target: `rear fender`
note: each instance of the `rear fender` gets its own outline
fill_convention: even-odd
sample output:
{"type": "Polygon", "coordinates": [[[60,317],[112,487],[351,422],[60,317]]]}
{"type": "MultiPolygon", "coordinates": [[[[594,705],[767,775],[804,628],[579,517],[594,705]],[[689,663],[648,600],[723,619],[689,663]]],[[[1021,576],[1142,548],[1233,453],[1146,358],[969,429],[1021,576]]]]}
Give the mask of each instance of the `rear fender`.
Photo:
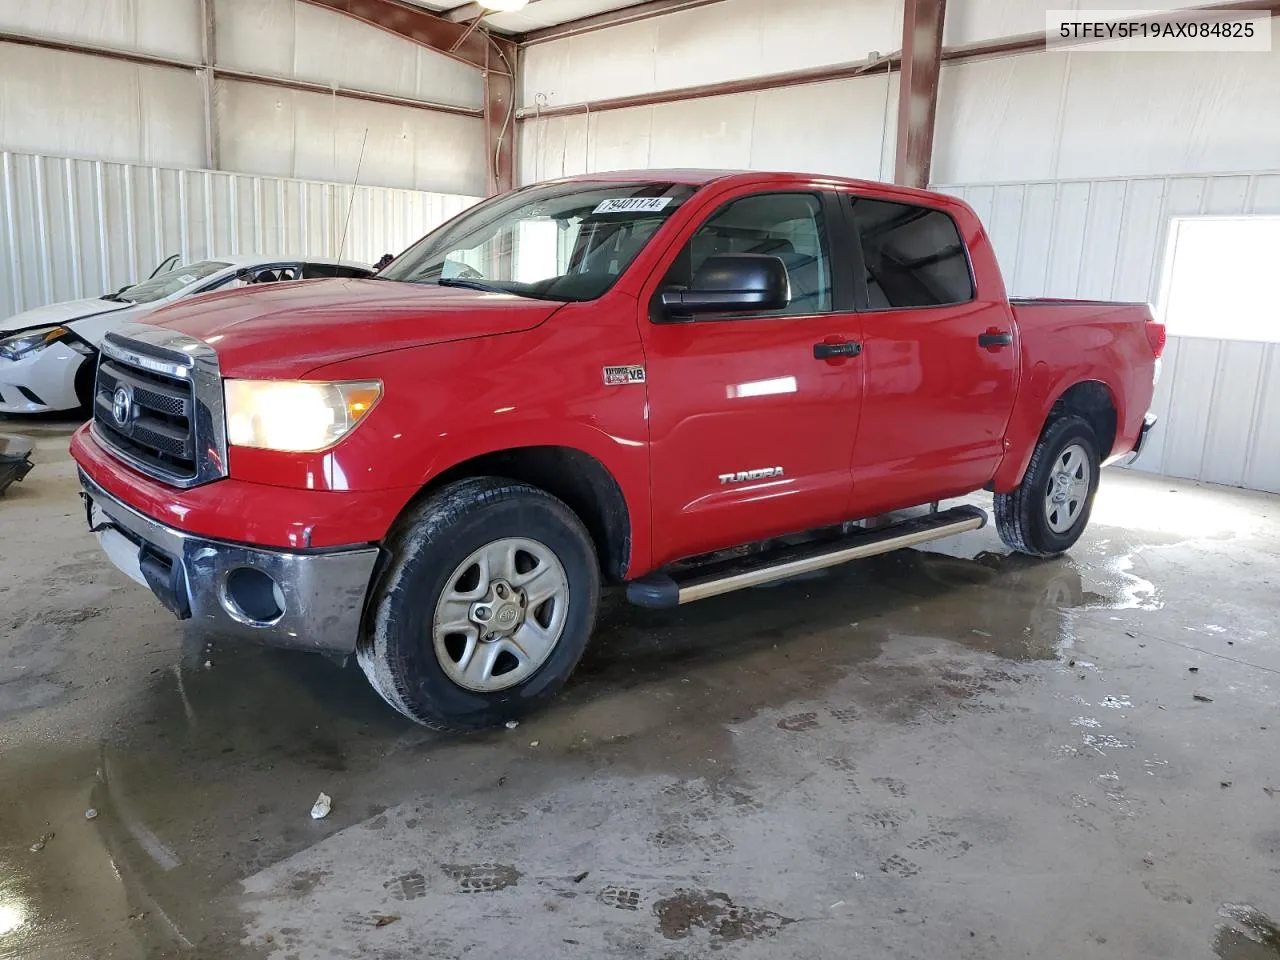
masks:
{"type": "Polygon", "coordinates": [[[1046,362],[1038,362],[1031,369],[1028,386],[1022,391],[1006,432],[1004,443],[1005,453],[993,481],[993,490],[998,493],[1008,493],[1017,488],[1021,482],[1040,437],[1053,416],[1055,406],[1071,388],[1081,383],[1097,382],[1107,389],[1116,412],[1116,437],[1111,450],[1099,450],[1102,460],[1109,459],[1115,451],[1132,448],[1142,417],[1132,431],[1126,428],[1128,414],[1123,405],[1122,395],[1113,379],[1083,365],[1056,376],[1046,362]],[[1129,446],[1124,447],[1127,438],[1129,446]]]}

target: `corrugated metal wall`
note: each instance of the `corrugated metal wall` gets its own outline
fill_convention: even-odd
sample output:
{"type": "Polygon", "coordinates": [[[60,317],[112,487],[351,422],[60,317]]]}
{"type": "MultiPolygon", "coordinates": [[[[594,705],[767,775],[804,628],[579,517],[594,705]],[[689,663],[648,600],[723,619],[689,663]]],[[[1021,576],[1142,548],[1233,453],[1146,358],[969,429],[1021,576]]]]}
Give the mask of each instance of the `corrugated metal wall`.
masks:
{"type": "MultiPolygon", "coordinates": [[[[887,53],[901,47],[902,0],[739,0],[728,1],[531,46],[522,54],[522,106],[567,104],[743,78],[812,67],[865,60],[871,51],[887,53]]],[[[809,130],[792,135],[804,138],[809,130]]]]}
{"type": "Polygon", "coordinates": [[[529,120],[521,125],[519,175],[523,183],[586,172],[655,167],[696,167],[814,172],[875,179],[891,178],[896,130],[898,78],[897,74],[709,98],[593,114],[529,120]]]}
{"type": "MultiPolygon", "coordinates": [[[[1098,298],[1156,302],[1159,297],[1169,226],[1174,217],[1201,215],[1280,215],[1280,171],[1251,174],[993,184],[940,185],[934,188],[963,198],[975,208],[990,233],[1012,295],[1098,298]]],[[[1168,475],[1280,492],[1280,344],[1175,337],[1170,339],[1154,406],[1162,422],[1135,468],[1168,475]]]]}
{"type": "Polygon", "coordinates": [[[343,257],[371,263],[385,253],[398,253],[431,229],[465,209],[478,198],[381,187],[356,187],[352,185],[5,153],[0,153],[0,317],[51,302],[96,295],[145,277],[165,257],[176,252],[189,261],[222,254],[338,255],[349,205],[351,213],[343,257]]]}
{"type": "MultiPolygon", "coordinates": [[[[200,0],[44,0],[34,3],[0,0],[0,31],[163,56],[193,68],[133,63],[87,54],[0,43],[0,149],[24,153],[192,168],[209,165],[203,91],[194,69],[203,55],[200,0]]],[[[218,167],[265,176],[342,181],[354,175],[367,129],[367,145],[361,169],[363,183],[464,194],[483,193],[486,182],[485,136],[481,118],[222,78],[212,90],[218,167]]],[[[464,107],[479,108],[484,97],[481,72],[410,41],[338,13],[293,0],[214,0],[216,64],[229,69],[464,107]]]]}

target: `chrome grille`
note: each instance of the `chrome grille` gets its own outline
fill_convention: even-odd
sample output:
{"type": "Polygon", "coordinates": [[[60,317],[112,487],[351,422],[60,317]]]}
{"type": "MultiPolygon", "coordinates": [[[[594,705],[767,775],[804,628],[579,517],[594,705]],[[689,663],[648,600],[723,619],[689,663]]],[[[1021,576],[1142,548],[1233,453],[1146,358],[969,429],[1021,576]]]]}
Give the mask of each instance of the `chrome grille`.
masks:
{"type": "Polygon", "coordinates": [[[144,473],[178,487],[189,487],[225,476],[225,432],[221,381],[214,352],[201,341],[161,328],[132,325],[124,334],[110,333],[103,343],[95,388],[93,430],[101,442],[120,458],[144,473]]]}
{"type": "Polygon", "coordinates": [[[191,412],[193,404],[191,381],[173,378],[127,366],[121,362],[104,357],[99,366],[94,412],[96,425],[102,436],[111,444],[158,470],[172,475],[173,479],[188,480],[195,478],[196,470],[191,412]],[[116,397],[125,398],[117,405],[116,397]]]}

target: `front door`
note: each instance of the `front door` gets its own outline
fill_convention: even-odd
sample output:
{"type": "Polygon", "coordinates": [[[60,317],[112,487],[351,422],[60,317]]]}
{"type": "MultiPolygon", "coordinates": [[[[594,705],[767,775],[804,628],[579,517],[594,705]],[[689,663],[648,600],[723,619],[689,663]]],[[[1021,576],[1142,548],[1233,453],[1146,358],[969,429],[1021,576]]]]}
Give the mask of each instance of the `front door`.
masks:
{"type": "Polygon", "coordinates": [[[821,346],[858,343],[860,319],[852,309],[852,277],[838,275],[831,243],[845,224],[835,196],[814,192],[754,193],[726,202],[701,225],[673,259],[657,291],[686,287],[701,263],[710,255],[733,253],[776,254],[788,267],[792,298],[787,309],[766,314],[701,316],[693,321],[672,322],[653,304],[641,324],[646,356],[650,418],[654,560],[658,563],[839,521],[849,501],[851,456],[857,431],[861,393],[860,359],[821,346]]]}
{"type": "Polygon", "coordinates": [[[967,493],[983,487],[992,477],[1003,454],[1003,439],[1016,395],[1018,354],[1017,331],[1002,290],[987,293],[975,287],[966,247],[954,220],[946,212],[921,206],[854,197],[852,211],[865,270],[865,290],[860,289],[865,398],[862,425],[854,455],[852,515],[862,517],[967,493]]]}

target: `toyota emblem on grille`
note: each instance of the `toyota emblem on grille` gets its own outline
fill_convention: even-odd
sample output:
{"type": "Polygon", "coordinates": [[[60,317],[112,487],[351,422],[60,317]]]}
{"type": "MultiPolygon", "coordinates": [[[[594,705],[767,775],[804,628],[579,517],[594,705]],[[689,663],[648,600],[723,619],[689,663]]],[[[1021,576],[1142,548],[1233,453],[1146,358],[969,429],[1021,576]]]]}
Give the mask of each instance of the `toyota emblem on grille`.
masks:
{"type": "Polygon", "coordinates": [[[115,390],[112,400],[112,415],[118,425],[124,426],[128,423],[132,410],[132,398],[130,393],[125,387],[121,386],[115,390]]]}

